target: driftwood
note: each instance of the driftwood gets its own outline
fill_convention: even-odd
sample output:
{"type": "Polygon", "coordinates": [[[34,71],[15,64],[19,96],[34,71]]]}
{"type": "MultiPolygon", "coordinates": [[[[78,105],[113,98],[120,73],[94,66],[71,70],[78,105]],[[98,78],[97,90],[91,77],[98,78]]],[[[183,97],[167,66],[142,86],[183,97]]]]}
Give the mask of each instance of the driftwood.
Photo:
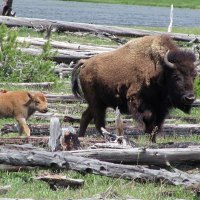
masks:
{"type": "Polygon", "coordinates": [[[75,97],[75,96],[71,94],[65,95],[67,94],[47,94],[45,95],[49,103],[54,103],[58,102],[65,103],[70,103],[75,102],[73,103],[78,102],[82,102],[84,101],[76,98],[75,97]]]}
{"type": "Polygon", "coordinates": [[[0,163],[7,164],[15,165],[32,166],[51,167],[58,169],[68,169],[78,171],[82,173],[91,173],[96,174],[118,178],[123,178],[137,181],[141,182],[150,181],[156,182],[160,181],[164,183],[184,186],[191,189],[196,188],[200,189],[200,175],[196,174],[197,175],[188,174],[175,169],[173,173],[164,169],[157,170],[144,167],[140,166],[134,166],[118,164],[115,164],[94,159],[76,156],[73,155],[69,152],[52,152],[31,150],[29,151],[17,151],[10,148],[0,147],[0,163]]]}
{"type": "Polygon", "coordinates": [[[49,89],[52,88],[53,84],[54,86],[54,82],[46,82],[36,83],[32,82],[34,83],[0,83],[0,87],[13,86],[19,87],[23,87],[24,89],[24,87],[31,88],[37,87],[45,89],[49,89]]]}
{"type": "MultiPolygon", "coordinates": [[[[50,132],[49,128],[50,128],[49,124],[28,124],[29,128],[30,128],[31,134],[32,136],[37,135],[49,135],[50,132]]],[[[2,135],[13,132],[18,132],[18,126],[15,124],[5,124],[1,129],[1,133],[2,135]]],[[[27,138],[24,138],[24,140],[27,140],[27,138]]]]}
{"type": "Polygon", "coordinates": [[[71,151],[72,155],[83,156],[89,158],[93,158],[104,161],[108,162],[117,163],[136,164],[143,165],[154,165],[167,166],[171,164],[178,164],[192,163],[197,162],[195,163],[200,163],[200,145],[198,146],[186,148],[168,148],[158,149],[138,148],[120,149],[91,149],[78,151],[71,151]]]}
{"type": "MultiPolygon", "coordinates": [[[[52,52],[54,52],[53,56],[50,58],[57,62],[68,63],[78,60],[82,58],[88,58],[97,54],[110,51],[116,48],[108,46],[94,46],[90,45],[74,44],[69,43],[65,42],[53,41],[49,41],[52,46],[52,52]]],[[[45,44],[48,40],[47,40],[40,38],[32,38],[18,37],[17,40],[18,42],[23,43],[25,42],[32,45],[31,47],[25,48],[19,48],[21,51],[32,55],[40,55],[43,51],[41,47],[45,44]]]]}
{"type": "Polygon", "coordinates": [[[56,190],[60,188],[72,188],[76,189],[82,187],[83,187],[84,183],[84,180],[80,179],[76,179],[68,178],[69,177],[53,174],[54,175],[50,174],[47,174],[49,175],[44,175],[36,177],[33,179],[40,180],[41,180],[48,183],[51,189],[56,190]]]}
{"type": "MultiPolygon", "coordinates": [[[[96,33],[103,32],[111,34],[116,36],[133,37],[139,37],[149,35],[158,35],[163,34],[163,32],[155,31],[140,30],[138,29],[116,27],[112,26],[98,25],[82,23],[69,22],[50,20],[42,19],[28,18],[12,17],[0,16],[0,24],[6,24],[7,26],[14,27],[28,27],[32,28],[43,27],[46,29],[51,26],[55,30],[60,32],[64,31],[77,32],[91,32],[96,33]]],[[[200,41],[200,36],[196,35],[192,35],[176,33],[168,33],[170,36],[176,40],[180,41],[184,41],[188,42],[198,40],[196,41],[200,41]]]]}
{"type": "MultiPolygon", "coordinates": [[[[171,124],[164,124],[163,131],[161,135],[157,135],[162,137],[165,136],[188,136],[196,134],[199,135],[200,133],[200,125],[198,124],[179,124],[175,125],[171,124]]],[[[47,124],[29,124],[30,129],[33,136],[36,135],[48,135],[50,134],[49,125],[47,124]]],[[[124,130],[125,135],[130,136],[134,136],[136,137],[141,135],[145,135],[144,131],[141,128],[130,125],[125,125],[124,130]]],[[[1,130],[1,134],[4,134],[13,132],[17,132],[17,128],[15,124],[7,124],[3,126],[1,130]]],[[[92,127],[88,127],[86,131],[87,136],[88,135],[93,135],[100,136],[99,132],[94,128],[92,127]]],[[[111,133],[116,133],[116,127],[114,126],[107,126],[106,130],[111,133]]],[[[74,128],[79,128],[79,125],[74,125],[73,124],[74,128]]],[[[52,115],[48,117],[50,118],[54,115],[52,115]]],[[[149,134],[146,135],[149,136],[149,134]]]]}
{"type": "Polygon", "coordinates": [[[79,142],[78,136],[74,128],[70,126],[66,128],[63,128],[61,129],[60,144],[62,148],[63,151],[68,151],[81,149],[80,140],[79,142]]]}
{"type": "MultiPolygon", "coordinates": [[[[91,51],[69,50],[71,49],[67,50],[63,49],[64,50],[58,49],[50,51],[53,53],[53,54],[51,58],[50,59],[54,60],[56,62],[60,63],[62,62],[67,63],[71,63],[72,61],[76,61],[85,58],[89,58],[97,54],[102,53],[102,51],[93,50],[91,51]]],[[[21,48],[23,47],[19,48],[18,49],[23,52],[34,56],[41,55],[43,50],[38,48],[28,47],[30,48],[21,48]]]]}
{"type": "Polygon", "coordinates": [[[30,170],[34,170],[36,167],[24,166],[18,166],[8,165],[0,164],[0,171],[3,171],[16,172],[27,170],[30,171],[30,170]]]}
{"type": "Polygon", "coordinates": [[[60,144],[61,128],[59,118],[56,117],[52,117],[50,121],[50,136],[49,140],[48,145],[51,151],[56,151],[60,149],[60,144]]]}
{"type": "MultiPolygon", "coordinates": [[[[0,145],[12,144],[15,145],[32,144],[35,146],[48,146],[49,138],[49,136],[38,137],[40,136],[34,137],[32,136],[28,138],[17,137],[1,138],[0,139],[0,145]]],[[[87,147],[92,145],[96,143],[100,144],[105,143],[105,140],[103,138],[85,137],[79,137],[78,140],[82,143],[80,144],[87,147]]]]}
{"type": "MultiPolygon", "coordinates": [[[[107,45],[101,46],[90,45],[82,44],[70,43],[66,42],[56,41],[50,40],[50,45],[51,43],[52,48],[61,49],[71,50],[78,51],[86,52],[93,51],[104,52],[113,50],[117,47],[111,46],[105,46],[107,45]]],[[[31,37],[17,37],[17,41],[20,43],[24,43],[30,44],[35,46],[39,46],[39,47],[44,45],[48,40],[47,39],[31,37]]]]}
{"type": "Polygon", "coordinates": [[[49,139],[49,137],[45,136],[47,137],[42,136],[44,137],[37,137],[31,136],[29,137],[20,137],[4,138],[0,138],[0,145],[11,144],[16,144],[20,145],[21,144],[27,144],[42,145],[47,146],[49,139]]]}

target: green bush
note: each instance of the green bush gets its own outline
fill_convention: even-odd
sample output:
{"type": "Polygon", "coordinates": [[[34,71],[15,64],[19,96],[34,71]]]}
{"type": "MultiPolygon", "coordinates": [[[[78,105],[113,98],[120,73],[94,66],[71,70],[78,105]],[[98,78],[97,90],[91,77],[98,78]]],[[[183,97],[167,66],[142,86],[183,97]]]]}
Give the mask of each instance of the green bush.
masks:
{"type": "Polygon", "coordinates": [[[200,97],[200,76],[197,76],[196,80],[195,78],[194,90],[195,88],[195,93],[197,97],[200,97]]]}
{"type": "Polygon", "coordinates": [[[8,28],[4,25],[0,25],[0,30],[0,81],[7,82],[35,82],[52,81],[56,81],[56,77],[54,74],[52,66],[53,66],[53,62],[48,59],[52,53],[50,52],[51,48],[49,41],[44,45],[42,54],[39,56],[33,56],[22,52],[18,49],[19,45],[16,40],[17,36],[17,31],[8,28]]]}

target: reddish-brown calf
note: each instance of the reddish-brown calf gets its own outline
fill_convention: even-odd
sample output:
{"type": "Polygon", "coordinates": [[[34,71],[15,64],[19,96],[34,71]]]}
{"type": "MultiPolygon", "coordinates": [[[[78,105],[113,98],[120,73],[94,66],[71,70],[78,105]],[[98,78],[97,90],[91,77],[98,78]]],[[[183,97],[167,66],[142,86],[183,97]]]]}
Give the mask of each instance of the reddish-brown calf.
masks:
{"type": "Polygon", "coordinates": [[[30,136],[30,130],[27,124],[26,125],[26,120],[36,111],[38,111],[42,113],[46,113],[48,110],[47,100],[44,95],[43,93],[39,92],[16,91],[8,91],[0,94],[0,117],[11,117],[16,119],[19,125],[19,135],[21,135],[24,131],[27,136],[30,136]]]}

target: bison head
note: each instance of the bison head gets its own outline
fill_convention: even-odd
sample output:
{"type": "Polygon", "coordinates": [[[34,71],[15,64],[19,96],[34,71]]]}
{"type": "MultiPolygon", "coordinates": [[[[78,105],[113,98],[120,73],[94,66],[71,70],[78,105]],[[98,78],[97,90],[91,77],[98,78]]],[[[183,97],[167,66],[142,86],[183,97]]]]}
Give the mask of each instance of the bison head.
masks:
{"type": "Polygon", "coordinates": [[[193,102],[194,102],[195,98],[194,89],[194,80],[197,74],[196,67],[199,63],[200,62],[195,61],[196,59],[194,53],[187,51],[180,50],[178,51],[168,51],[165,56],[164,58],[164,62],[167,68],[166,71],[166,75],[165,79],[167,83],[170,102],[172,103],[172,106],[178,108],[187,113],[189,113],[190,110],[193,102]]]}
{"type": "Polygon", "coordinates": [[[48,111],[48,107],[47,100],[43,93],[39,92],[34,92],[36,93],[28,93],[29,98],[30,96],[29,104],[29,108],[30,108],[35,111],[38,111],[42,113],[46,113],[48,111]]]}

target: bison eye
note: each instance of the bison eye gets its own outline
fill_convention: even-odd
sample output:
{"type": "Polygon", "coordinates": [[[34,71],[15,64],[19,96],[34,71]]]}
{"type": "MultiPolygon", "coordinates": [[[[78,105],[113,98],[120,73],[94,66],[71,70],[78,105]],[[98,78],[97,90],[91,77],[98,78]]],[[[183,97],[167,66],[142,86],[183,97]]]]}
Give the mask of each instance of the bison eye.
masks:
{"type": "Polygon", "coordinates": [[[174,74],[173,77],[176,81],[180,80],[180,77],[176,74],[174,74]]]}

